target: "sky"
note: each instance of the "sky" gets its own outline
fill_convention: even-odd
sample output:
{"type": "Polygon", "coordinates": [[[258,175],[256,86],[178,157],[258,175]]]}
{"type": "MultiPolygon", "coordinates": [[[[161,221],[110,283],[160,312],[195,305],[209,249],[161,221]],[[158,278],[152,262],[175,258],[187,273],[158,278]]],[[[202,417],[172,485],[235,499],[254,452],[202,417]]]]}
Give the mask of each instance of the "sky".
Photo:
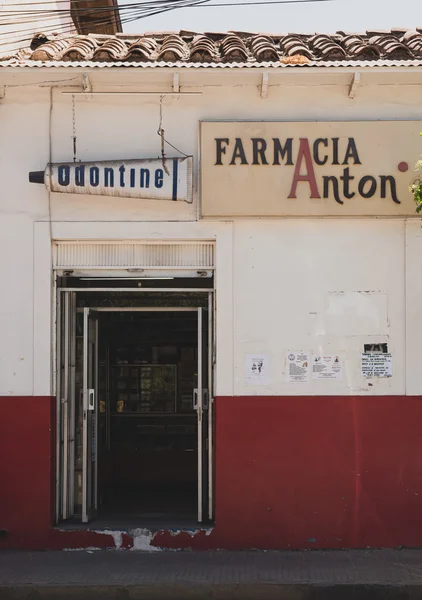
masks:
{"type": "MultiPolygon", "coordinates": [[[[124,32],[139,33],[150,31],[177,31],[181,29],[200,32],[219,32],[231,30],[256,32],[277,33],[297,32],[306,33],[318,32],[331,33],[336,31],[363,32],[371,28],[389,30],[393,27],[404,27],[413,29],[422,26],[422,0],[334,0],[327,2],[306,3],[301,0],[295,4],[265,5],[259,6],[209,7],[181,9],[124,24],[124,32]]],[[[214,2],[238,2],[251,0],[210,0],[210,5],[214,2]]],[[[118,0],[120,5],[138,0],[118,0]]]]}

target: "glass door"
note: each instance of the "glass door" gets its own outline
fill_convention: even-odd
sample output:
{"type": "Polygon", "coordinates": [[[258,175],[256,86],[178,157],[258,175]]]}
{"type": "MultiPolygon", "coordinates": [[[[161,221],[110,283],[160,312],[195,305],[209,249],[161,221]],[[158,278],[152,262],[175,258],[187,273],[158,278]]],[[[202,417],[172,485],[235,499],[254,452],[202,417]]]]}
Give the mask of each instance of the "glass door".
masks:
{"type": "MultiPolygon", "coordinates": [[[[76,309],[76,294],[66,291],[59,294],[57,341],[58,352],[57,375],[57,404],[59,412],[57,427],[58,450],[57,521],[77,515],[86,524],[94,517],[98,509],[98,454],[100,446],[100,404],[104,405],[104,389],[100,391],[100,369],[107,370],[104,366],[100,367],[98,336],[98,316],[101,311],[114,310],[118,312],[123,309],[87,308],[76,309]]],[[[195,314],[197,322],[196,357],[192,354],[190,370],[190,383],[185,402],[189,408],[189,397],[194,383],[193,402],[195,410],[197,439],[197,518],[200,523],[213,519],[213,394],[212,390],[214,359],[213,336],[214,301],[211,292],[202,307],[159,307],[157,311],[189,311],[195,314]]],[[[143,307],[136,309],[124,307],[123,311],[139,310],[153,313],[155,308],[143,307]]],[[[148,367],[137,364],[137,372],[148,367]]],[[[155,370],[163,367],[155,365],[155,370]]]]}
{"type": "Polygon", "coordinates": [[[200,307],[198,311],[198,344],[197,387],[194,391],[194,407],[197,413],[198,451],[198,522],[213,518],[213,487],[212,483],[213,461],[213,450],[212,441],[213,437],[212,390],[212,320],[210,310],[200,307]]]}
{"type": "Polygon", "coordinates": [[[56,523],[67,519],[74,514],[74,464],[75,442],[74,432],[75,398],[75,331],[76,301],[75,294],[71,292],[66,292],[58,295],[57,327],[57,430],[56,517],[56,523]]]}
{"type": "Polygon", "coordinates": [[[83,319],[83,367],[82,390],[82,417],[83,421],[82,436],[82,522],[86,523],[91,520],[98,508],[97,495],[97,484],[98,464],[97,457],[98,435],[98,320],[96,312],[88,308],[84,308],[83,319]]]}
{"type": "Polygon", "coordinates": [[[207,383],[208,393],[207,448],[208,470],[208,519],[211,521],[214,517],[214,408],[214,366],[215,362],[214,329],[214,317],[215,313],[214,296],[211,292],[208,296],[208,307],[206,313],[209,321],[203,325],[206,329],[207,349],[206,357],[207,363],[207,383]]]}

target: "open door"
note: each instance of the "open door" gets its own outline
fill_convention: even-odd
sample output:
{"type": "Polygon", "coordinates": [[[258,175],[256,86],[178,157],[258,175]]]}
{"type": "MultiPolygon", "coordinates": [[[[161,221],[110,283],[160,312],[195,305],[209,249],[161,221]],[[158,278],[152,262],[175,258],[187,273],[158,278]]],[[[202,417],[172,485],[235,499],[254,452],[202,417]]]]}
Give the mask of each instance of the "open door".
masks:
{"type": "Polygon", "coordinates": [[[75,418],[75,336],[76,298],[74,293],[64,292],[58,296],[57,327],[57,434],[56,522],[60,522],[74,515],[74,472],[75,438],[74,434],[75,418]]]}
{"type": "Polygon", "coordinates": [[[211,302],[208,309],[198,307],[198,350],[197,387],[194,391],[194,407],[197,413],[198,449],[198,523],[213,519],[213,482],[212,478],[213,468],[213,452],[212,441],[213,437],[212,390],[212,368],[213,364],[212,355],[212,315],[211,302]]]}
{"type": "Polygon", "coordinates": [[[98,421],[98,321],[97,314],[92,309],[84,308],[83,319],[83,376],[82,399],[83,422],[82,441],[83,458],[82,463],[82,522],[88,523],[97,511],[97,471],[98,421]]]}

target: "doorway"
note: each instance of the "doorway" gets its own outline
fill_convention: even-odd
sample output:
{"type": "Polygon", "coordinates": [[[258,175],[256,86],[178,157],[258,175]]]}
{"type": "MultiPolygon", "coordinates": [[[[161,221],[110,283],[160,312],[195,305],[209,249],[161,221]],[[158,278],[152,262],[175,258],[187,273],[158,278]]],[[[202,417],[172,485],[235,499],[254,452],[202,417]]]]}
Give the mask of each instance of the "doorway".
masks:
{"type": "Polygon", "coordinates": [[[131,290],[132,293],[101,290],[101,295],[85,289],[59,288],[57,343],[58,445],[57,520],[87,523],[109,519],[116,523],[123,521],[139,527],[152,525],[175,526],[179,523],[207,522],[213,519],[213,334],[214,308],[213,291],[209,289],[185,293],[177,290],[166,293],[131,290]]]}

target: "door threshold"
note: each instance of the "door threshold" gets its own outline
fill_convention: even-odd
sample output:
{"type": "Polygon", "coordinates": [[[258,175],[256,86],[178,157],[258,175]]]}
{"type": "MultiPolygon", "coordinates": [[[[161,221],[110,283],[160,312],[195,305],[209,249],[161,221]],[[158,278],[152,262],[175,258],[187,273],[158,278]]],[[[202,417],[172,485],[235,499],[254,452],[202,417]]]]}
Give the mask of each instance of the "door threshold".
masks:
{"type": "Polygon", "coordinates": [[[186,517],[182,516],[145,514],[147,515],[109,516],[100,516],[86,523],[75,520],[59,523],[55,528],[61,531],[115,531],[130,534],[137,530],[143,529],[155,533],[161,531],[178,532],[182,531],[191,532],[196,532],[199,530],[211,531],[213,527],[213,523],[200,523],[193,517],[186,517]]]}

